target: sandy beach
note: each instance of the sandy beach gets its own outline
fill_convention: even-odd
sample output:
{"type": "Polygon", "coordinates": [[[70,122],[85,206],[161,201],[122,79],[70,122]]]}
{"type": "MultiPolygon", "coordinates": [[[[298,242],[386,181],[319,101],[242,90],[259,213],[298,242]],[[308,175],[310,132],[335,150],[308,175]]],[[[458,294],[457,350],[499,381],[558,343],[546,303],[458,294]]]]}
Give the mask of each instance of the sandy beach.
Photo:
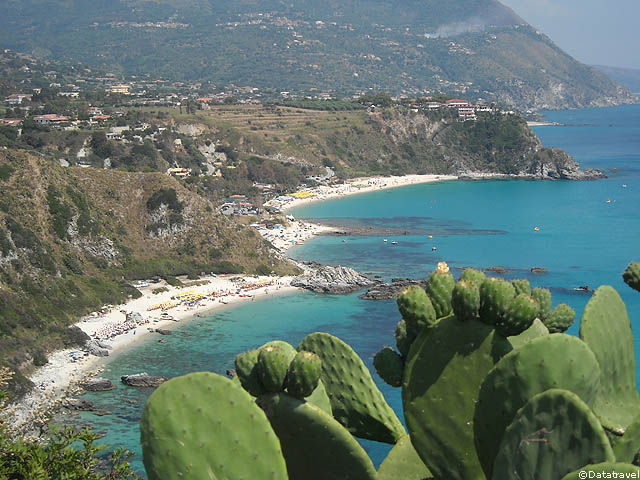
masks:
{"type": "MultiPolygon", "coordinates": [[[[7,417],[12,430],[23,435],[36,430],[62,402],[80,391],[79,384],[87,378],[99,374],[110,357],[153,337],[161,338],[156,329],[174,329],[186,321],[209,313],[224,306],[253,300],[270,295],[295,291],[295,287],[290,286],[291,277],[254,277],[236,276],[203,277],[197,286],[173,287],[164,282],[138,287],[142,296],[123,305],[107,307],[81,319],[76,325],[92,338],[109,347],[109,356],[101,357],[87,354],[79,350],[66,350],[50,353],[48,364],[38,369],[30,378],[35,387],[24,399],[7,410],[7,417]],[[132,321],[132,313],[138,313],[137,321],[132,321]]],[[[400,177],[380,177],[355,179],[343,184],[317,187],[297,192],[300,196],[282,196],[270,203],[284,213],[289,209],[312,202],[414,184],[457,179],[455,176],[435,175],[409,175],[400,177]]],[[[280,225],[276,228],[256,227],[260,234],[282,252],[332,228],[299,221],[289,216],[288,225],[280,225]]]]}

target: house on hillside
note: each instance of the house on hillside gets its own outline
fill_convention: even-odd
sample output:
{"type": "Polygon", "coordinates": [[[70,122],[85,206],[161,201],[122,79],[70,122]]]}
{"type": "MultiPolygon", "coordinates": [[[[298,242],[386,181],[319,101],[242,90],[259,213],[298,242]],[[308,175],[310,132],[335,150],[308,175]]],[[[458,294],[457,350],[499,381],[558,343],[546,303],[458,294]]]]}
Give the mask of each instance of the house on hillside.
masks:
{"type": "Polygon", "coordinates": [[[32,118],[37,123],[41,125],[57,125],[69,121],[68,117],[55,114],[46,114],[42,115],[37,115],[32,118]]]}
{"type": "Polygon", "coordinates": [[[130,93],[129,89],[130,89],[129,85],[123,84],[118,84],[109,87],[109,92],[118,94],[129,95],[130,93]]]}
{"type": "Polygon", "coordinates": [[[12,94],[5,98],[5,102],[9,103],[11,105],[15,105],[22,104],[23,100],[31,101],[33,96],[32,94],[28,94],[16,93],[17,94],[12,94]]]}
{"type": "Polygon", "coordinates": [[[446,105],[449,107],[453,108],[464,107],[470,106],[470,103],[468,101],[461,99],[452,99],[446,101],[446,105]]]}

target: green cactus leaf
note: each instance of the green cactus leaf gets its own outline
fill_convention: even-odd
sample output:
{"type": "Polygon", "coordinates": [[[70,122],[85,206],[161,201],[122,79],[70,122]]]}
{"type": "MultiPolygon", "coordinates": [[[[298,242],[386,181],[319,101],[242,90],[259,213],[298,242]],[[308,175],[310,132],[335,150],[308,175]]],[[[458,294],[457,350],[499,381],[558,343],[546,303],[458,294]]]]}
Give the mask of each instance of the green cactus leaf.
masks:
{"type": "Polygon", "coordinates": [[[289,366],[291,361],[290,357],[283,348],[276,346],[266,346],[259,349],[257,368],[258,374],[262,384],[267,391],[275,393],[283,391],[285,387],[285,382],[289,366]]]}
{"type": "MultiPolygon", "coordinates": [[[[264,411],[280,441],[290,480],[325,480],[329,479],[354,480],[374,480],[376,476],[375,468],[364,450],[342,425],[329,415],[314,405],[283,394],[267,394],[258,398],[257,402],[264,411]]],[[[261,479],[267,477],[247,477],[247,479],[261,479]]]]}
{"type": "Polygon", "coordinates": [[[398,295],[397,300],[398,308],[403,318],[406,322],[407,328],[417,334],[424,328],[436,322],[436,312],[430,298],[427,294],[424,289],[417,285],[412,285],[404,290],[398,295]]]}
{"type": "Polygon", "coordinates": [[[566,390],[550,389],[531,398],[518,412],[504,434],[493,470],[493,480],[524,480],[557,479],[586,464],[615,460],[613,453],[606,434],[596,416],[582,400],[575,394],[566,390]]]}
{"type": "Polygon", "coordinates": [[[319,357],[313,353],[303,351],[298,353],[290,363],[286,378],[287,392],[294,397],[300,399],[310,396],[317,387],[319,383],[322,370],[321,361],[319,357]]]}
{"type": "Polygon", "coordinates": [[[532,298],[538,303],[539,307],[538,317],[545,323],[551,313],[552,303],[552,297],[551,293],[548,289],[540,288],[534,288],[531,293],[532,298]]]}
{"type": "Polygon", "coordinates": [[[487,276],[483,272],[476,269],[470,268],[466,268],[461,275],[459,280],[466,281],[475,284],[478,288],[487,276]]]}
{"type": "Polygon", "coordinates": [[[493,465],[505,430],[512,421],[518,410],[533,396],[551,388],[561,388],[576,393],[587,405],[593,405],[597,394],[600,378],[600,368],[595,356],[584,342],[575,337],[564,334],[552,334],[533,339],[504,356],[488,374],[482,383],[473,421],[474,439],[479,459],[488,478],[492,477],[493,465]]]}
{"type": "Polygon", "coordinates": [[[477,319],[479,314],[480,299],[479,286],[468,281],[460,280],[455,286],[452,292],[451,301],[453,311],[457,319],[462,320],[462,321],[467,320],[477,319]]]}
{"type": "Polygon", "coordinates": [[[548,328],[551,333],[560,333],[566,331],[574,321],[575,317],[575,312],[572,308],[562,302],[554,309],[544,323],[548,328]]]}
{"type": "Polygon", "coordinates": [[[538,311],[538,304],[533,298],[525,294],[518,294],[511,301],[505,313],[495,325],[496,330],[505,337],[518,335],[528,329],[536,318],[538,311]]]}
{"type": "Polygon", "coordinates": [[[322,380],[329,396],[334,417],[354,435],[358,437],[393,444],[406,433],[401,423],[374,382],[368,369],[351,347],[338,338],[326,333],[314,333],[307,336],[300,344],[298,349],[315,353],[322,359],[322,380]]]}
{"type": "Polygon", "coordinates": [[[258,360],[259,350],[251,350],[237,355],[236,354],[235,362],[236,376],[244,389],[255,397],[267,391],[262,384],[258,372],[258,360]]]}
{"type": "Polygon", "coordinates": [[[398,350],[405,359],[407,356],[413,342],[417,336],[417,333],[412,330],[408,330],[405,320],[400,320],[397,324],[395,333],[396,343],[398,350]]]}
{"type": "Polygon", "coordinates": [[[306,397],[306,401],[315,405],[330,415],[333,415],[330,400],[328,396],[327,391],[321,379],[316,388],[310,396],[306,397]]]}
{"type": "Polygon", "coordinates": [[[377,480],[422,480],[432,478],[431,472],[424,464],[413,447],[410,437],[407,435],[400,439],[389,453],[378,469],[377,480]]]}
{"type": "Polygon", "coordinates": [[[480,305],[479,312],[481,321],[489,325],[495,325],[500,322],[503,316],[506,315],[508,307],[515,296],[515,288],[508,282],[500,278],[491,277],[485,279],[479,287],[480,297],[480,305]]]}
{"type": "Polygon", "coordinates": [[[531,289],[530,282],[526,279],[516,279],[511,281],[511,283],[514,287],[516,292],[516,295],[521,294],[531,295],[531,289]]]}
{"type": "Polygon", "coordinates": [[[274,340],[266,343],[257,349],[259,351],[268,347],[279,347],[286,357],[287,361],[290,363],[294,358],[298,352],[296,350],[292,345],[284,341],[280,340],[274,340]]]}
{"type": "Polygon", "coordinates": [[[633,423],[628,426],[623,436],[621,437],[617,437],[617,441],[614,446],[614,452],[617,462],[621,462],[632,463],[636,455],[640,449],[640,417],[637,417],[633,423]]]}
{"type": "Polygon", "coordinates": [[[286,480],[288,476],[279,441],[262,410],[255,405],[254,400],[245,390],[220,375],[206,372],[200,372],[172,379],[164,383],[151,395],[144,408],[140,425],[143,460],[149,480],[173,480],[177,478],[197,480],[208,479],[263,479],[286,480]]]}
{"type": "Polygon", "coordinates": [[[526,330],[518,335],[514,336],[511,336],[507,338],[511,344],[514,349],[518,348],[532,340],[539,337],[544,336],[549,334],[548,330],[541,320],[535,319],[531,326],[526,330]]]}
{"type": "Polygon", "coordinates": [[[475,480],[485,478],[476,453],[473,438],[473,416],[482,380],[498,360],[510,347],[506,339],[496,334],[493,328],[477,320],[461,321],[452,316],[440,320],[437,324],[422,333],[414,343],[405,366],[403,385],[403,404],[407,426],[415,449],[436,478],[475,480]]]}
{"type": "Polygon", "coordinates": [[[623,280],[632,288],[637,291],[640,291],[640,262],[631,262],[623,274],[623,280]]]}
{"type": "Polygon", "coordinates": [[[388,384],[393,387],[400,387],[402,384],[402,379],[404,367],[404,363],[401,357],[390,347],[385,347],[375,354],[374,359],[374,366],[379,376],[388,384]]]}
{"type": "Polygon", "coordinates": [[[580,336],[595,354],[601,369],[601,381],[596,400],[592,408],[605,428],[621,435],[625,430],[640,414],[640,400],[636,386],[636,370],[633,337],[630,322],[625,305],[617,292],[609,285],[598,288],[586,306],[582,318],[580,328],[580,336]]]}
{"type": "Polygon", "coordinates": [[[431,301],[435,310],[437,320],[438,319],[443,318],[451,314],[452,310],[451,301],[451,297],[455,284],[454,276],[450,273],[447,273],[434,272],[430,274],[425,290],[431,301]]]}
{"type": "Polygon", "coordinates": [[[582,480],[586,478],[616,478],[611,475],[615,473],[619,475],[631,474],[636,476],[618,476],[617,478],[640,478],[640,467],[626,463],[603,462],[598,464],[588,465],[579,468],[575,471],[564,476],[561,480],[582,480]],[[591,472],[594,476],[588,476],[591,472]],[[598,477],[597,474],[602,475],[598,477]],[[608,476],[601,476],[603,475],[610,475],[608,476]]]}

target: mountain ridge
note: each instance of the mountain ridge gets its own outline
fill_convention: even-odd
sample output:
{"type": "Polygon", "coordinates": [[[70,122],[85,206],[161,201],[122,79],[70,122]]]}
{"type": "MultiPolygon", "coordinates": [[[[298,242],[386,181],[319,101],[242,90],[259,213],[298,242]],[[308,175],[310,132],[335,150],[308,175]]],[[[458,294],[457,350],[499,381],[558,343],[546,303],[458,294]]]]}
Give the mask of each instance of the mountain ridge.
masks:
{"type": "Polygon", "coordinates": [[[10,0],[0,5],[4,30],[0,32],[0,43],[15,49],[58,58],[71,58],[123,74],[155,75],[173,79],[253,86],[264,89],[311,91],[315,89],[347,94],[371,88],[409,96],[441,91],[446,93],[507,103],[523,108],[571,108],[629,103],[638,100],[599,71],[575,61],[505,6],[494,0],[458,0],[454,2],[370,0],[331,1],[305,0],[294,5],[274,0],[216,3],[209,0],[146,0],[94,1],[88,9],[86,0],[10,0]],[[42,13],[55,10],[56,16],[42,13]]]}

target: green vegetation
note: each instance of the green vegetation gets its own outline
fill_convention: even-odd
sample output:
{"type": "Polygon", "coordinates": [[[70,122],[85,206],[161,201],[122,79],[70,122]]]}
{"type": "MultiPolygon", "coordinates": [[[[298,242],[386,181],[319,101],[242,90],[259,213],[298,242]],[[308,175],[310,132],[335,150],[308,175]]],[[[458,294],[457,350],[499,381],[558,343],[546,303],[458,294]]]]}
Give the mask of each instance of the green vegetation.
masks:
{"type": "Polygon", "coordinates": [[[269,247],[249,229],[215,213],[209,202],[174,179],[162,174],[117,172],[94,169],[67,169],[24,151],[9,151],[0,154],[0,168],[14,172],[2,183],[2,197],[5,207],[0,212],[0,253],[3,259],[0,275],[0,363],[19,371],[7,388],[12,399],[28,391],[29,383],[24,376],[32,368],[46,361],[47,352],[62,348],[74,348],[84,344],[87,337],[68,327],[82,316],[107,304],[120,304],[141,294],[127,282],[159,276],[176,283],[175,276],[186,275],[193,279],[203,272],[252,274],[268,270],[280,273],[295,273],[295,267],[273,256],[269,247]],[[149,231],[146,226],[158,221],[177,227],[170,230],[149,231]],[[168,206],[166,213],[157,213],[160,203],[168,206]]]}
{"type": "MultiPolygon", "coordinates": [[[[637,392],[633,337],[623,301],[611,286],[599,287],[586,306],[580,324],[580,338],[564,334],[574,316],[561,327],[552,319],[550,291],[532,290],[525,282],[486,278],[480,271],[466,270],[456,284],[444,263],[429,277],[426,290],[414,286],[399,295],[398,304],[404,327],[396,333],[400,355],[388,346],[375,355],[374,366],[384,380],[402,389],[403,408],[408,434],[382,396],[361,359],[343,341],[326,333],[310,333],[297,348],[278,340],[235,357],[237,378],[232,381],[215,374],[202,372],[175,378],[162,385],[148,400],[140,423],[144,464],[150,480],[170,479],[175,472],[209,472],[213,474],[260,475],[262,471],[278,472],[279,478],[301,479],[349,478],[367,480],[394,478],[401,472],[407,480],[446,479],[469,480],[554,478],[568,480],[579,478],[578,471],[638,472],[640,397],[637,392]],[[354,436],[395,445],[377,472],[354,436]],[[237,441],[233,453],[225,450],[233,441],[258,429],[266,433],[258,443],[237,441]],[[213,443],[200,441],[213,428],[222,433],[213,443]],[[214,391],[216,408],[203,407],[202,398],[210,398],[214,391]],[[409,349],[403,347],[408,335],[412,338],[409,349]],[[545,328],[549,321],[556,334],[545,328]]],[[[623,279],[636,288],[638,264],[632,262],[623,279]]]]}

